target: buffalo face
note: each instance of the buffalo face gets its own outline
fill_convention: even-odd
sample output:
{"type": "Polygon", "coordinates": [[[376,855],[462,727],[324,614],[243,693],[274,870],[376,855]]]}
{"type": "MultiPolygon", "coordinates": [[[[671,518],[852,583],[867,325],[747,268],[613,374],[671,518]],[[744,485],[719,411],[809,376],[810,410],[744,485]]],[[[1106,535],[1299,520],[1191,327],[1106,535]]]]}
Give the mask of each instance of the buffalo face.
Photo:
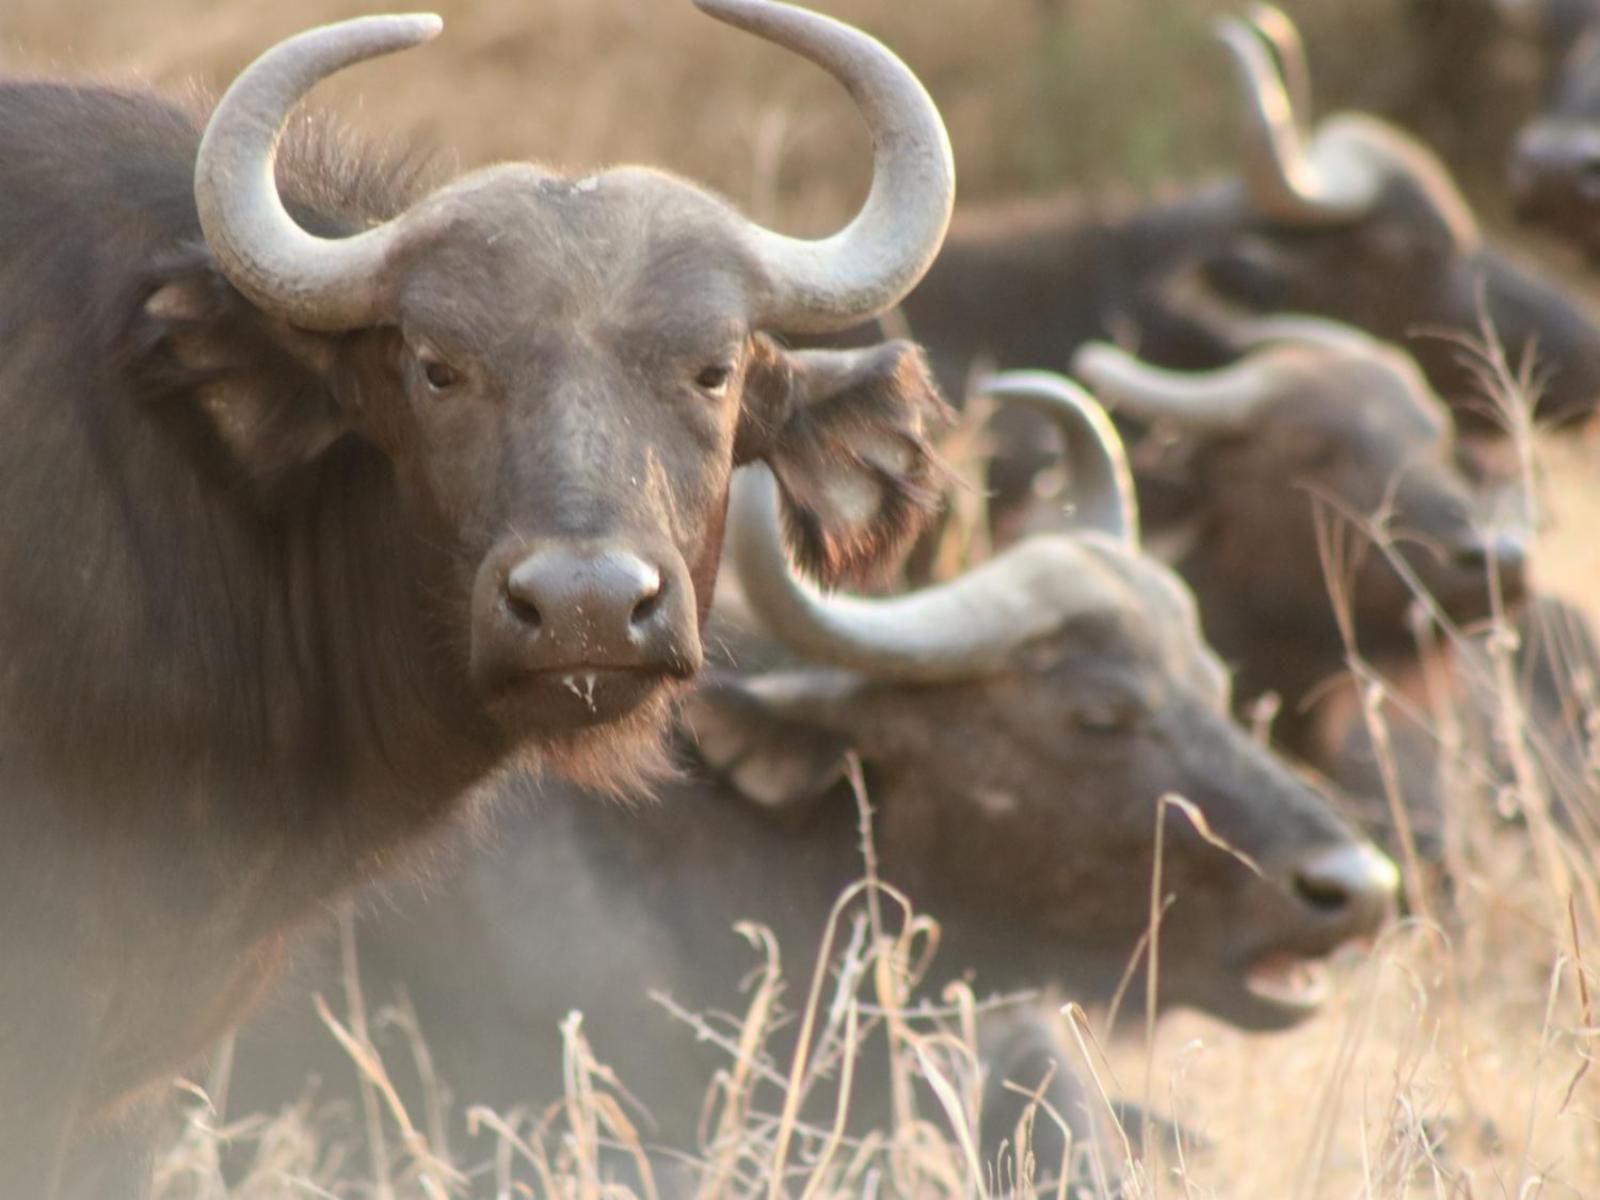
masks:
{"type": "Polygon", "coordinates": [[[789,352],[753,328],[739,273],[721,264],[738,252],[682,218],[672,234],[651,227],[648,214],[596,212],[588,260],[570,213],[560,258],[500,244],[468,224],[455,240],[421,246],[403,284],[395,326],[332,339],[283,328],[264,332],[237,300],[175,320],[172,310],[223,290],[205,268],[166,283],[149,306],[166,331],[152,334],[195,365],[260,351],[237,343],[277,339],[300,359],[293,381],[329,399],[286,414],[280,397],[212,384],[212,414],[238,470],[264,484],[341,446],[359,443],[387,460],[403,521],[416,545],[431,638],[462,666],[463,685],[507,741],[539,741],[575,774],[588,779],[582,732],[640,712],[652,740],[662,702],[703,662],[700,631],[714,588],[730,474],[738,462],[765,460],[781,481],[795,556],[826,580],[859,577],[900,553],[932,499],[937,470],[924,437],[944,409],[916,349],[903,342],[845,352],[789,352]]]}
{"type": "Polygon", "coordinates": [[[1223,558],[1234,565],[1272,563],[1250,573],[1270,594],[1259,599],[1284,611],[1326,611],[1329,587],[1348,593],[1358,632],[1385,638],[1406,627],[1405,616],[1421,588],[1456,622],[1469,622],[1489,616],[1495,599],[1514,604],[1524,588],[1524,550],[1517,534],[1482,529],[1479,502],[1458,465],[1451,426],[1441,410],[1420,405],[1385,371],[1350,362],[1345,369],[1305,376],[1262,409],[1250,433],[1218,439],[1202,453],[1200,470],[1223,558]],[[1391,541],[1393,559],[1373,542],[1391,541]]]}
{"type": "Polygon", "coordinates": [[[1223,673],[1181,623],[1162,627],[1147,612],[1088,613],[1017,653],[1004,669],[983,680],[913,687],[839,671],[791,671],[741,679],[718,676],[697,692],[688,712],[703,751],[753,803],[800,822],[842,774],[849,751],[864,763],[883,872],[942,922],[947,966],[976,968],[985,987],[1037,986],[1053,979],[1083,998],[1106,998],[1116,989],[1148,926],[1157,837],[1161,837],[1160,891],[1175,898],[1161,925],[1159,982],[1162,1006],[1196,1006],[1247,1028],[1278,1028],[1302,1020],[1326,997],[1322,959],[1346,942],[1374,934],[1385,916],[1395,882],[1394,868],[1335,815],[1326,800],[1228,721],[1223,673]],[[1211,833],[1203,837],[1189,813],[1197,810],[1211,833]],[[1165,796],[1181,796],[1188,805],[1162,805],[1165,796]]]}
{"type": "Polygon", "coordinates": [[[714,584],[730,472],[737,461],[761,456],[790,480],[792,528],[808,532],[807,562],[835,579],[891,556],[914,521],[931,467],[922,434],[941,406],[914,351],[902,344],[829,359],[788,354],[755,330],[739,246],[720,229],[715,210],[665,207],[658,192],[597,179],[588,187],[533,178],[507,200],[512,210],[453,220],[447,236],[422,238],[413,255],[398,255],[399,320],[383,341],[386,395],[355,419],[394,462],[407,509],[428,538],[451,549],[446,625],[467,628],[471,684],[508,733],[573,729],[606,722],[643,704],[665,681],[687,678],[702,664],[699,630],[714,584]],[[508,227],[549,231],[526,241],[493,234],[508,227]],[[897,453],[873,460],[870,446],[891,444],[897,453]]]}
{"type": "Polygon", "coordinates": [[[1396,881],[1392,865],[1353,833],[1318,795],[1228,720],[1229,675],[1200,637],[1194,598],[1166,568],[1140,552],[1126,460],[1111,424],[1089,398],[1057,377],[1019,371],[988,380],[988,391],[1046,412],[1063,436],[1080,527],[1071,534],[1035,533],[959,577],[904,595],[871,599],[816,596],[783,569],[773,489],[739,486],[730,517],[729,552],[750,611],[808,666],[749,676],[717,676],[693,696],[685,713],[702,758],[753,805],[789,822],[804,822],[837,792],[852,753],[864,763],[882,872],[941,920],[949,965],[980,968],[986,986],[1033,986],[1057,980],[1081,995],[1111,994],[1148,926],[1153,872],[1177,904],[1163,921],[1162,1002],[1196,1005],[1253,1028],[1289,1024],[1316,1007],[1321,987],[1295,987],[1334,948],[1378,929],[1396,881]]]}
{"type": "Polygon", "coordinates": [[[1213,580],[1249,629],[1271,628],[1319,635],[1335,627],[1330,588],[1351,619],[1350,631],[1364,647],[1410,637],[1409,612],[1420,590],[1455,622],[1472,622],[1520,599],[1525,587],[1524,542],[1518,531],[1489,526],[1482,502],[1458,457],[1450,416],[1409,357],[1350,328],[1307,318],[1279,318],[1242,326],[1259,347],[1228,369],[1186,374],[1158,370],[1106,345],[1085,347],[1074,365],[1104,396],[1143,418],[1182,428],[1193,437],[1196,548],[1185,557],[1185,567],[1213,580]]]}
{"type": "MultiPolygon", "coordinates": [[[[923,428],[942,409],[916,354],[902,345],[838,356],[786,356],[769,334],[842,328],[895,303],[921,276],[943,236],[953,198],[949,148],[932,103],[903,64],[867,36],[813,14],[756,0],[700,0],[704,11],[811,58],[860,96],[877,144],[874,191],[853,225],[827,243],[792,240],[753,224],[697,185],[647,168],[619,168],[575,180],[519,163],[476,170],[390,213],[323,212],[339,180],[294,181],[281,195],[272,174],[288,109],[319,78],[352,62],[412,46],[439,32],[436,17],[370,17],[310,31],[271,49],[236,81],[214,111],[198,149],[194,193],[212,280],[168,279],[145,306],[150,317],[193,317],[198,290],[230,307],[310,378],[297,409],[248,397],[215,425],[245,476],[261,482],[354,441],[383,457],[414,562],[405,570],[437,653],[441,690],[464,696],[504,744],[538,744],[580,779],[631,774],[619,741],[601,753],[586,731],[628,720],[654,745],[673,683],[695,674],[703,660],[699,632],[715,578],[730,472],[742,460],[765,459],[782,482],[798,555],[827,580],[882,566],[915,529],[933,469],[923,428]]],[[[189,324],[177,356],[199,372],[218,361],[206,329],[189,324]]]]}

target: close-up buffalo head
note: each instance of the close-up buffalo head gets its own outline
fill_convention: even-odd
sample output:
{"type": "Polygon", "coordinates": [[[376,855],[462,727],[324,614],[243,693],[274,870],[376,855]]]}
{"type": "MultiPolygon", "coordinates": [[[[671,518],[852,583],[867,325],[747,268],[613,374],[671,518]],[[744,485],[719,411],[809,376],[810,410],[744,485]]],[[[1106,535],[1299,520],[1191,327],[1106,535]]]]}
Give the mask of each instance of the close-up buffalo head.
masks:
{"type": "Polygon", "coordinates": [[[356,227],[329,228],[315,201],[273,170],[290,112],[313,84],[345,66],[427,42],[441,27],[432,15],[367,17],[308,31],[268,51],[233,82],[206,124],[193,178],[204,249],[156,280],[143,310],[148,339],[196,374],[215,435],[237,472],[269,493],[332,448],[358,444],[385,460],[407,535],[423,547],[428,616],[490,726],[511,742],[547,743],[559,763],[563,740],[634,714],[655,731],[672,685],[700,669],[702,626],[715,580],[730,473],[738,463],[765,460],[781,482],[796,557],[828,583],[872,572],[892,560],[917,528],[935,470],[924,435],[944,410],[915,349],[903,343],[834,354],[790,354],[774,336],[842,328],[889,308],[918,280],[941,243],[954,197],[950,149],[934,105],[906,67],[874,39],[817,14],[764,0],[697,0],[703,12],[815,61],[849,89],[873,134],[876,172],[866,205],[844,230],[818,242],[765,230],[699,185],[657,170],[627,166],[573,178],[521,162],[480,168],[356,227]],[[266,396],[229,384],[228,368],[262,342],[295,364],[299,386],[266,396]]]}
{"type": "Polygon", "coordinates": [[[1350,940],[1373,935],[1384,918],[1396,880],[1394,867],[1350,829],[1326,799],[1230,720],[1228,674],[1200,636],[1193,599],[1171,571],[1141,552],[1123,449],[1102,410],[1066,381],[1042,372],[997,375],[984,390],[1041,410],[1062,430],[1080,529],[1034,534],[957,578],[891,599],[822,596],[807,587],[787,568],[770,480],[741,479],[730,518],[729,553],[749,608],[806,665],[756,674],[711,673],[685,712],[702,758],[750,802],[783,820],[804,822],[836,788],[852,752],[864,765],[882,871],[941,921],[946,966],[976,969],[984,987],[1066,985],[1083,1000],[1110,996],[1147,927],[1159,824],[1165,826],[1161,889],[1176,898],[1162,922],[1161,1004],[1198,1007],[1247,1028],[1283,1028],[1313,1013],[1327,995],[1321,960],[1350,940]],[[1207,839],[1168,796],[1182,796],[1238,855],[1207,839]]]}

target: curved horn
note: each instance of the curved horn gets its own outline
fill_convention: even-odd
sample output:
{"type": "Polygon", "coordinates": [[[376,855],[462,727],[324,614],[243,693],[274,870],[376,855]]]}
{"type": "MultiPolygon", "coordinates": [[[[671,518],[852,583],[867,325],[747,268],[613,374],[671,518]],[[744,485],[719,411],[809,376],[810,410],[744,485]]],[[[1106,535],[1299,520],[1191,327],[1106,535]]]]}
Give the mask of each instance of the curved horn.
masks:
{"type": "Polygon", "coordinates": [[[1304,133],[1308,130],[1312,112],[1311,73],[1303,39],[1293,21],[1281,8],[1269,3],[1256,3],[1249,8],[1248,19],[1251,26],[1272,50],[1296,127],[1304,133]]]}
{"type": "Polygon", "coordinates": [[[1322,179],[1368,180],[1375,195],[1386,179],[1403,178],[1424,197],[1437,219],[1449,230],[1454,243],[1464,252],[1475,249],[1482,241],[1477,219],[1450,171],[1435,152],[1414,137],[1376,117],[1360,112],[1338,113],[1322,122],[1310,151],[1322,179]]]}
{"type": "Polygon", "coordinates": [[[1324,157],[1322,139],[1317,139],[1315,161],[1307,151],[1282,79],[1260,34],[1237,19],[1224,18],[1216,29],[1238,72],[1245,125],[1243,179],[1252,201],[1268,218],[1298,225],[1338,224],[1359,218],[1376,199],[1384,178],[1366,158],[1336,150],[1324,157]]]}
{"type": "Polygon", "coordinates": [[[1284,342],[1316,345],[1347,354],[1370,356],[1385,350],[1385,345],[1361,329],[1322,317],[1300,314],[1277,314],[1272,316],[1243,320],[1230,332],[1230,340],[1241,349],[1252,349],[1268,343],[1284,342]]]}
{"type": "Polygon", "coordinates": [[[1071,368],[1097,395],[1115,407],[1124,407],[1144,420],[1168,420],[1193,427],[1222,430],[1243,427],[1267,396],[1259,364],[1248,359],[1217,370],[1202,372],[1175,372],[1152,366],[1107,343],[1088,343],[1075,354],[1071,368]]]}
{"type": "Polygon", "coordinates": [[[1077,525],[1103,532],[1133,551],[1138,549],[1139,533],[1137,502],[1131,470],[1121,438],[1104,409],[1078,386],[1057,373],[1042,371],[1010,371],[990,376],[979,383],[979,393],[1025,404],[1049,418],[1057,427],[1069,465],[1072,504],[1077,525]]]}
{"type": "Polygon", "coordinates": [[[924,682],[973,677],[999,668],[1013,649],[1060,627],[1068,608],[1108,602],[1103,575],[1094,574],[1078,539],[1056,535],[1032,536],[955,579],[904,595],[881,598],[823,595],[794,573],[783,545],[777,485],[767,467],[756,463],[735,472],[724,546],[752,612],[793,650],[813,663],[847,667],[879,678],[924,682]]]}
{"type": "Polygon", "coordinates": [[[825,16],[767,0],[694,0],[705,13],[785,48],[822,67],[846,88],[867,122],[874,144],[874,173],[867,201],[849,225],[831,237],[815,241],[786,237],[750,222],[751,248],[767,272],[773,291],[765,318],[772,327],[795,333],[824,333],[848,328],[892,308],[921,279],[942,244],[954,203],[954,162],[948,138],[935,105],[915,76],[894,54],[870,36],[825,16]]]}
{"type": "Polygon", "coordinates": [[[337,331],[374,323],[381,303],[380,277],[398,226],[394,221],[345,239],[325,239],[307,233],[287,214],[273,174],[277,148],[289,111],[320,79],[356,62],[416,46],[433,38],[443,28],[441,18],[430,14],[365,17],[320,27],[288,39],[264,53],[234,81],[211,116],[201,142],[196,163],[194,190],[202,232],[224,275],[257,306],[310,330],[337,331]]]}

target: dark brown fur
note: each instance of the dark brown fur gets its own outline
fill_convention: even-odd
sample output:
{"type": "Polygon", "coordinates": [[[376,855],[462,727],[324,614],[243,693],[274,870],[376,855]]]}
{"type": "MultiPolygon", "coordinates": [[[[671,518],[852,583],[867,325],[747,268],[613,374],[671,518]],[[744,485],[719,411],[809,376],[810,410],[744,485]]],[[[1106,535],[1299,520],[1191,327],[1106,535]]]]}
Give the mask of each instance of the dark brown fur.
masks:
{"type": "MultiPolygon", "coordinates": [[[[630,788],[655,771],[675,677],[695,669],[690,653],[603,711],[556,723],[559,681],[530,701],[491,705],[468,653],[478,634],[473,581],[493,555],[537,537],[652,546],[682,565],[689,638],[697,638],[715,579],[728,477],[736,461],[765,458],[799,490],[880,489],[882,502],[808,528],[801,556],[827,568],[868,570],[912,534],[934,470],[920,439],[942,408],[910,347],[884,346],[849,358],[782,356],[743,317],[738,255],[707,212],[635,179],[582,208],[555,184],[539,235],[488,263],[491,272],[544,255],[550,270],[497,280],[511,290],[451,291],[464,249],[419,250],[407,265],[427,280],[393,325],[313,335],[261,314],[221,277],[200,237],[191,189],[198,128],[194,114],[142,92],[11,81],[0,90],[0,658],[0,1169],[7,1191],[37,1199],[141,1195],[149,1147],[143,1105],[237,1019],[270,972],[285,935],[345,889],[401,864],[499,764],[529,754],[605,791],[630,788]],[[476,390],[441,401],[424,393],[405,324],[442,314],[476,390]],[[597,281],[556,268],[620,228],[638,240],[637,273],[597,281]],[[623,325],[575,350],[560,304],[591,299],[623,325]],[[870,433],[907,447],[897,467],[859,460],[829,440],[870,433]],[[701,393],[684,383],[736,336],[729,387],[701,393]],[[759,365],[783,357],[783,389],[759,365]]],[[[335,237],[408,207],[422,183],[403,159],[370,157],[342,138],[310,135],[278,164],[287,204],[311,231],[335,237]]]]}

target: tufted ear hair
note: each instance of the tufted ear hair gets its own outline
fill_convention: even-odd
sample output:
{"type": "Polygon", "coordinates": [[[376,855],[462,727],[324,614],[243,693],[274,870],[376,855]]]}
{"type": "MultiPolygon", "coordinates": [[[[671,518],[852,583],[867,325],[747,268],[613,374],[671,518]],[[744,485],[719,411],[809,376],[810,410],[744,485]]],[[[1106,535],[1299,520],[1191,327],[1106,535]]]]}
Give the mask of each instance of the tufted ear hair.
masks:
{"type": "Polygon", "coordinates": [[[252,307],[218,272],[207,253],[197,250],[175,256],[155,270],[128,336],[127,368],[145,395],[171,411],[184,405],[190,429],[209,444],[206,462],[240,479],[258,495],[269,496],[294,469],[319,457],[346,433],[348,425],[336,402],[330,378],[335,359],[333,338],[298,330],[252,307]]]}
{"type": "Polygon", "coordinates": [[[745,376],[743,412],[735,445],[736,462],[763,460],[772,468],[782,490],[789,546],[801,568],[826,585],[873,579],[894,568],[936,510],[946,472],[931,447],[930,434],[949,420],[950,412],[932,379],[920,349],[900,340],[865,349],[790,351],[761,334],[745,376]]]}
{"type": "Polygon", "coordinates": [[[860,682],[846,671],[786,671],[751,677],[722,672],[708,672],[683,706],[682,723],[692,736],[702,763],[754,806],[790,820],[804,820],[845,776],[847,755],[855,746],[842,729],[850,724],[845,715],[860,682]]]}

